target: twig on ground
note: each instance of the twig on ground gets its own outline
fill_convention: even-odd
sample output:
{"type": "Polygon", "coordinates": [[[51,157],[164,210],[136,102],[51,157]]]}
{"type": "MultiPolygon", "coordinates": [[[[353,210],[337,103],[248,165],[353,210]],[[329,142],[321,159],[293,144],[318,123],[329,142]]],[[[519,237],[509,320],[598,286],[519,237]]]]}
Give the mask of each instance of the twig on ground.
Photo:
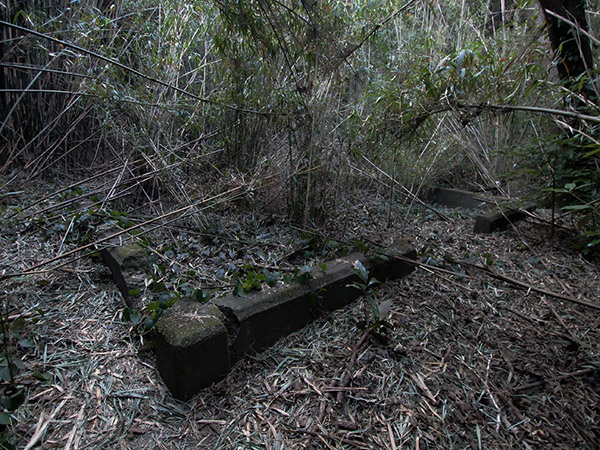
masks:
{"type": "MultiPolygon", "coordinates": [[[[501,281],[516,285],[522,288],[581,305],[600,310],[600,304],[593,303],[586,300],[577,299],[577,298],[538,287],[534,285],[520,281],[502,274],[492,271],[489,267],[463,261],[457,261],[451,258],[450,262],[459,265],[463,265],[483,271],[488,275],[501,281]]],[[[465,273],[460,273],[447,269],[429,265],[407,257],[396,255],[396,258],[414,265],[417,267],[443,273],[464,277],[465,273]]],[[[313,230],[301,230],[333,240],[344,243],[348,245],[353,245],[352,243],[340,238],[331,238],[324,234],[313,230]]],[[[385,254],[383,250],[371,249],[377,253],[385,254]]]]}
{"type": "MultiPolygon", "coordinates": [[[[556,311],[552,304],[548,303],[547,303],[553,314],[556,318],[560,324],[565,330],[568,334],[573,342],[577,344],[580,347],[585,347],[584,345],[565,323],[563,320],[556,311]]],[[[541,298],[545,301],[544,297],[541,298]]]]}
{"type": "MultiPolygon", "coordinates": [[[[370,330],[366,330],[363,334],[355,346],[351,355],[350,359],[343,372],[339,383],[334,383],[334,387],[339,388],[346,388],[351,379],[351,369],[361,348],[362,348],[365,342],[370,334],[370,330]]],[[[318,417],[311,428],[311,430],[303,430],[302,432],[308,434],[303,446],[305,448],[309,448],[313,438],[314,437],[319,435],[316,431],[319,426],[323,421],[325,414],[327,402],[327,396],[321,398],[318,417]]],[[[338,390],[336,399],[338,403],[342,400],[345,390],[338,390]]]]}
{"type": "MultiPolygon", "coordinates": [[[[362,348],[365,342],[370,335],[370,330],[366,330],[363,334],[358,342],[354,348],[352,354],[339,384],[339,387],[343,388],[347,387],[350,381],[351,377],[351,370],[355,362],[359,352],[362,348]]],[[[336,398],[337,402],[341,402],[344,393],[343,389],[337,393],[336,398]]]]}
{"type": "Polygon", "coordinates": [[[311,430],[307,430],[298,428],[294,428],[289,425],[285,425],[289,428],[283,428],[286,432],[293,433],[298,433],[307,434],[311,439],[308,443],[309,446],[313,437],[326,438],[333,441],[339,441],[351,445],[355,446],[359,448],[370,449],[374,447],[364,442],[359,441],[350,439],[340,436],[336,436],[323,432],[319,432],[311,430]]]}
{"type": "MultiPolygon", "coordinates": [[[[488,267],[464,261],[456,261],[452,260],[453,263],[475,268],[482,271],[493,278],[530,290],[543,294],[574,303],[592,308],[600,311],[600,304],[593,303],[585,300],[582,300],[566,295],[547,290],[515,279],[498,273],[493,271],[488,267]]],[[[419,262],[417,265],[421,265],[419,262]]]]}
{"type": "Polygon", "coordinates": [[[550,382],[554,382],[564,380],[570,378],[581,376],[590,373],[592,373],[595,369],[589,368],[584,369],[573,372],[550,378],[545,379],[535,382],[530,383],[520,386],[514,388],[512,393],[517,393],[525,391],[533,388],[542,386],[550,382]]]}

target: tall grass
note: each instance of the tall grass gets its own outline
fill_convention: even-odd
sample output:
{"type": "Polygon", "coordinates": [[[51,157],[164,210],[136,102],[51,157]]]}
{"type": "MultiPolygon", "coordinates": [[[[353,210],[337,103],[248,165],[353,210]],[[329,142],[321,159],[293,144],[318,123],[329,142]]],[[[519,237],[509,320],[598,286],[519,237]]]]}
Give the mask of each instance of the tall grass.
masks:
{"type": "Polygon", "coordinates": [[[403,5],[383,0],[347,2],[267,2],[263,0],[199,2],[145,0],[141,2],[9,2],[2,10],[2,20],[42,32],[86,50],[82,51],[2,26],[3,47],[2,168],[11,184],[22,184],[39,175],[102,171],[117,164],[123,168],[117,186],[127,186],[126,179],[137,183],[137,200],[154,201],[164,196],[186,204],[221,184],[223,191],[240,182],[249,196],[259,187],[278,190],[262,196],[293,221],[306,223],[323,219],[354,171],[381,181],[387,176],[416,193],[439,181],[512,191],[520,184],[505,175],[526,163],[515,149],[531,147],[551,124],[540,116],[494,112],[485,105],[557,106],[562,93],[549,72],[551,60],[534,4],[529,1],[493,3],[468,1],[442,2],[408,1],[403,5]]]}

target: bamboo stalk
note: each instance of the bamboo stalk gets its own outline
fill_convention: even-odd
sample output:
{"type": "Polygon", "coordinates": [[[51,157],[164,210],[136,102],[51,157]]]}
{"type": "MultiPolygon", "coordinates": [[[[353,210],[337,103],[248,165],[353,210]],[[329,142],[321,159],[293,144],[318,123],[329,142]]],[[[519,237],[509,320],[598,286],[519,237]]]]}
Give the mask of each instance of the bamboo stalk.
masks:
{"type": "Polygon", "coordinates": [[[112,58],[107,57],[101,54],[84,48],[75,44],[49,36],[45,34],[15,24],[0,20],[0,25],[13,28],[19,31],[33,35],[50,41],[55,43],[75,50],[102,60],[144,79],[173,90],[203,103],[221,106],[232,110],[250,114],[265,115],[273,115],[273,112],[258,111],[236,107],[232,105],[222,103],[202,97],[163,81],[145,74],[122,63],[112,58]]]}

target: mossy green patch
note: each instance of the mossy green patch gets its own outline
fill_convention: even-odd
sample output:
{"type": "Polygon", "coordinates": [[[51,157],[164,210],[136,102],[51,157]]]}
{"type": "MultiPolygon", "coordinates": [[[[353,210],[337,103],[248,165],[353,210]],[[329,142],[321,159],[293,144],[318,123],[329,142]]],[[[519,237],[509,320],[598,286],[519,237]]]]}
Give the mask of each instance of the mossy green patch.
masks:
{"type": "Polygon", "coordinates": [[[137,267],[142,267],[146,265],[147,257],[146,250],[140,245],[136,243],[128,243],[110,250],[114,258],[120,266],[123,266],[126,261],[128,266],[137,267]]]}
{"type": "Polygon", "coordinates": [[[218,334],[226,332],[225,319],[219,308],[211,304],[201,304],[183,300],[178,302],[161,317],[156,326],[157,332],[162,335],[169,344],[175,347],[188,347],[210,338],[218,334]]]}

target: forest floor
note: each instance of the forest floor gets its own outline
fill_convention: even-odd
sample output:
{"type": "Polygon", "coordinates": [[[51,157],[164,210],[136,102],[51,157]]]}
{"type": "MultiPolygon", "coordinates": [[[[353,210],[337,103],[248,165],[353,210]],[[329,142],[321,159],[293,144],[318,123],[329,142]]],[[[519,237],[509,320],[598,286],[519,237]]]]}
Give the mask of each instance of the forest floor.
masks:
{"type": "MultiPolygon", "coordinates": [[[[426,209],[395,204],[391,208],[378,194],[362,192],[340,204],[322,233],[343,242],[358,238],[385,244],[393,238],[405,238],[431,268],[419,268],[406,278],[381,285],[366,295],[379,302],[392,301],[387,342],[380,342],[357,327],[369,305],[363,298],[345,308],[320,318],[261,353],[241,359],[226,378],[185,403],[173,400],[156,370],[153,353],[132,323],[123,319],[124,300],[97,261],[87,256],[49,273],[2,280],[1,296],[10,322],[23,317],[11,351],[23,364],[15,380],[25,393],[25,402],[14,412],[5,432],[19,449],[284,449],[307,448],[325,449],[532,448],[599,448],[600,440],[600,311],[492,278],[486,272],[454,261],[483,264],[495,272],[545,290],[592,302],[600,300],[600,265],[567,248],[546,223],[531,218],[511,226],[508,231],[484,235],[472,233],[474,211],[438,208],[451,219],[447,221],[426,209]],[[347,386],[339,387],[346,370],[351,375],[347,386]]],[[[335,258],[330,241],[312,242],[292,227],[265,222],[232,208],[210,215],[212,233],[195,234],[191,228],[162,228],[162,239],[169,242],[171,268],[199,273],[201,287],[228,286],[216,273],[233,265],[257,264],[286,266],[285,258],[299,250],[310,264],[335,258]]],[[[52,227],[9,218],[15,208],[4,204],[0,242],[0,270],[20,270],[75,246],[63,241],[65,227],[52,234],[52,227]]],[[[11,386],[5,382],[1,388],[6,395],[11,386]]],[[[19,197],[19,205],[35,199],[19,197]]]]}

